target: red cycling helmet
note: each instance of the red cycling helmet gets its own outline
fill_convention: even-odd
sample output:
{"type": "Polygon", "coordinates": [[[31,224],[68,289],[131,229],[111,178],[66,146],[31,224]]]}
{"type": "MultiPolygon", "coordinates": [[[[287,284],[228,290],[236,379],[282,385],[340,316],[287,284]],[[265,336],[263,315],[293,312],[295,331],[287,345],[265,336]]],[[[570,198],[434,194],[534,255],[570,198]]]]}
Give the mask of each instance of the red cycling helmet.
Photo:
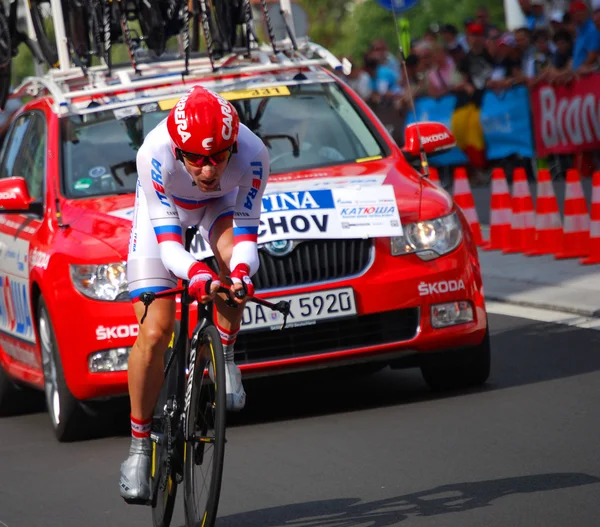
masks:
{"type": "Polygon", "coordinates": [[[184,94],[169,114],[167,120],[167,127],[171,138],[176,148],[183,152],[203,156],[210,156],[229,149],[236,143],[239,127],[239,116],[233,105],[216,93],[197,85],[184,94]]]}

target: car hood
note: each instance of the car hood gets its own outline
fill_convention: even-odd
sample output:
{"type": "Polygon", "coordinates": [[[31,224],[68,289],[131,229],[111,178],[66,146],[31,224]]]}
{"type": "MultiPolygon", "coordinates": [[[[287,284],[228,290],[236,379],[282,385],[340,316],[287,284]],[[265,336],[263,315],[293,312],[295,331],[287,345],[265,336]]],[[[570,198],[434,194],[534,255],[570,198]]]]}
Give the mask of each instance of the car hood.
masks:
{"type": "Polygon", "coordinates": [[[72,229],[99,239],[119,253],[125,260],[127,255],[132,222],[134,201],[134,193],[121,196],[106,196],[88,199],[66,200],[61,204],[62,221],[72,229]]]}
{"type": "Polygon", "coordinates": [[[378,160],[286,174],[270,175],[267,191],[307,190],[321,188],[338,188],[350,185],[375,186],[380,185],[390,185],[394,187],[396,199],[401,220],[404,224],[431,219],[449,214],[453,208],[453,201],[449,194],[426,178],[423,178],[400,155],[378,160]]]}
{"type": "MultiPolygon", "coordinates": [[[[394,156],[385,159],[298,172],[291,174],[275,174],[270,176],[267,192],[286,191],[296,189],[337,188],[349,185],[393,185],[401,220],[404,224],[435,218],[449,214],[453,207],[452,199],[447,193],[425,178],[421,178],[418,174],[403,158],[394,156]]],[[[64,201],[61,209],[63,222],[75,230],[100,239],[119,253],[125,260],[127,256],[134,202],[134,193],[126,195],[64,201]]]]}

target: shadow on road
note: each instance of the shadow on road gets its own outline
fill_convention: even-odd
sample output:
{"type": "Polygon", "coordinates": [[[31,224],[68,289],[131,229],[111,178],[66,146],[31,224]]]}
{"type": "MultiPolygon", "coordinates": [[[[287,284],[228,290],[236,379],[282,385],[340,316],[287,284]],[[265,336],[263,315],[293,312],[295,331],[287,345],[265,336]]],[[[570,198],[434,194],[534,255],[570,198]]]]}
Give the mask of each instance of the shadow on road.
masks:
{"type": "Polygon", "coordinates": [[[495,500],[510,495],[550,491],[600,483],[600,479],[583,473],[551,473],[483,481],[468,482],[439,486],[429,490],[381,500],[366,502],[353,498],[316,501],[289,505],[247,512],[218,518],[217,524],[222,527],[249,526],[272,527],[284,526],[305,527],[385,527],[395,525],[411,517],[420,516],[434,516],[492,506],[495,500]]]}

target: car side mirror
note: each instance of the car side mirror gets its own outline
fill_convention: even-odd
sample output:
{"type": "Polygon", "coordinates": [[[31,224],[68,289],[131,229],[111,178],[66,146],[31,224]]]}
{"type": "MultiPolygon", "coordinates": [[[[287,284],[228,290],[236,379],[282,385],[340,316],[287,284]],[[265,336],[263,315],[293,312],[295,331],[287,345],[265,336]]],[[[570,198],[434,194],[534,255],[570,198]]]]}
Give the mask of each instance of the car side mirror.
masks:
{"type": "Polygon", "coordinates": [[[422,142],[424,150],[427,155],[433,155],[444,152],[456,146],[456,141],[452,133],[445,125],[435,122],[424,122],[420,123],[414,123],[406,126],[405,131],[405,145],[403,151],[411,158],[419,158],[420,154],[420,146],[422,142]]]}
{"type": "Polygon", "coordinates": [[[0,213],[21,213],[34,212],[39,213],[29,193],[26,180],[21,177],[10,177],[12,178],[0,179],[0,213]]]}

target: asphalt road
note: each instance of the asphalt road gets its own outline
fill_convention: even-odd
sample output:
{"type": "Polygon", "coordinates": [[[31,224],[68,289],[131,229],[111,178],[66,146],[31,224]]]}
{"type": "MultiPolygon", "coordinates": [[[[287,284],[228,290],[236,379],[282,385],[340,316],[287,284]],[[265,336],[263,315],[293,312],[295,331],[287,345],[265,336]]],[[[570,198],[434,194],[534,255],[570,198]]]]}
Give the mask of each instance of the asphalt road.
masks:
{"type": "MultiPolygon", "coordinates": [[[[218,526],[280,527],[384,527],[388,526],[501,527],[512,525],[531,527],[598,526],[600,514],[600,369],[600,332],[492,315],[493,375],[485,389],[432,396],[416,371],[384,371],[361,381],[324,381],[316,376],[247,385],[249,406],[229,424],[224,482],[218,526]]],[[[125,505],[118,496],[118,468],[129,447],[125,411],[118,412],[118,424],[104,427],[103,437],[74,444],[58,444],[53,438],[45,412],[0,419],[0,527],[131,527],[151,525],[149,508],[125,505]]],[[[172,525],[178,527],[184,523],[179,509],[172,525]]]]}

